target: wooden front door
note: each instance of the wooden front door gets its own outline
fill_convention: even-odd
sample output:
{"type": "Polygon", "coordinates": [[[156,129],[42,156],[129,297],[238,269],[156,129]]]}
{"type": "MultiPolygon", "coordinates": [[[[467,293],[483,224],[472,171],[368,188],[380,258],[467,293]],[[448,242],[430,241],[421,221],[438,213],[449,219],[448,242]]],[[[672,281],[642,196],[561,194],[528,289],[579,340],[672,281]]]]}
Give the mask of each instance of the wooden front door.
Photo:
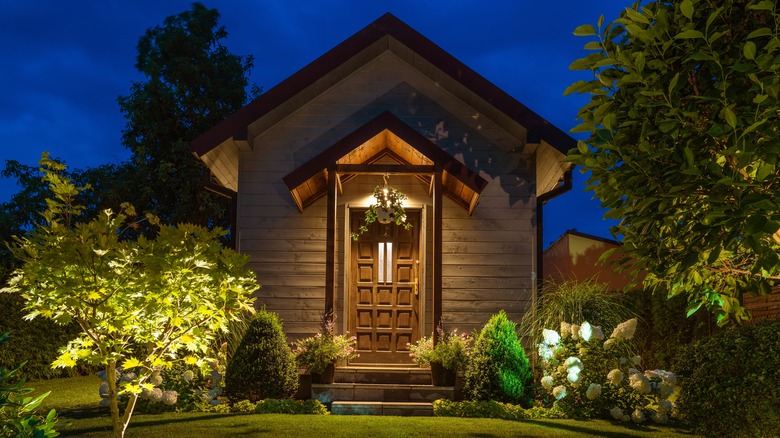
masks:
{"type": "MultiPolygon", "coordinates": [[[[351,255],[351,278],[349,287],[348,310],[349,332],[356,337],[359,356],[350,363],[412,363],[409,354],[409,344],[419,340],[419,316],[420,312],[418,283],[420,264],[419,250],[420,212],[407,210],[407,219],[413,226],[408,230],[393,223],[384,225],[375,221],[357,241],[352,240],[351,255]]],[[[354,233],[363,222],[364,212],[352,212],[350,224],[354,233]]]]}

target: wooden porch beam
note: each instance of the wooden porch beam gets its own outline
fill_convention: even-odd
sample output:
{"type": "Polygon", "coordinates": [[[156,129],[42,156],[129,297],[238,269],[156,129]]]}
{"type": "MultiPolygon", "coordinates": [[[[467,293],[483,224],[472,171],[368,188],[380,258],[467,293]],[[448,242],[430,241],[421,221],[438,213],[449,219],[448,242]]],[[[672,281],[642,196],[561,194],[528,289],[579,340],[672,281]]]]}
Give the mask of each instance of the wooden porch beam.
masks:
{"type": "Polygon", "coordinates": [[[442,210],[443,212],[442,199],[443,186],[442,181],[442,171],[438,168],[433,176],[433,232],[432,275],[433,283],[432,287],[433,297],[433,340],[434,346],[438,341],[438,333],[437,328],[441,324],[442,314],[442,254],[443,250],[442,237],[442,210]]]}
{"type": "Polygon", "coordinates": [[[333,168],[329,168],[327,172],[327,183],[328,187],[327,198],[326,237],[326,256],[325,303],[324,310],[326,314],[332,313],[335,308],[335,260],[336,256],[335,251],[336,222],[337,210],[337,175],[333,168]]]}

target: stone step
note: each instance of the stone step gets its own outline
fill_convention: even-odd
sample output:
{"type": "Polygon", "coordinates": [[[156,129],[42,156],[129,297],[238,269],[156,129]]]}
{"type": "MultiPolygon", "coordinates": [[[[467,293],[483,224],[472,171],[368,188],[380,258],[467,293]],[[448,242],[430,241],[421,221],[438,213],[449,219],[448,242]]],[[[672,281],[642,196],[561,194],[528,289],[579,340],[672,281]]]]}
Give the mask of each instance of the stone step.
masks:
{"type": "Polygon", "coordinates": [[[316,399],[326,404],[338,401],[361,401],[384,402],[431,402],[440,398],[453,399],[455,387],[441,387],[429,385],[397,384],[373,384],[351,383],[334,383],[332,384],[311,384],[311,398],[316,399]]]}
{"type": "Polygon", "coordinates": [[[389,402],[367,401],[334,401],[331,405],[331,413],[334,415],[373,415],[396,416],[433,416],[433,407],[431,402],[389,402]]]}
{"type": "Polygon", "coordinates": [[[417,367],[381,367],[359,366],[336,368],[334,382],[339,383],[383,384],[431,385],[431,376],[430,369],[424,369],[417,367]]]}

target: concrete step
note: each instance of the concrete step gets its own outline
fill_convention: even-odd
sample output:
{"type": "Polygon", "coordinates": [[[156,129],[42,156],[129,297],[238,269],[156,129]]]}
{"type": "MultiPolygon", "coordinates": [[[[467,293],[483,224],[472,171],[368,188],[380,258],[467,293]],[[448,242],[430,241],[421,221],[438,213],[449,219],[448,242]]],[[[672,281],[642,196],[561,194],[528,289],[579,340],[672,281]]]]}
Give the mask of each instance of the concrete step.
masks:
{"type": "Polygon", "coordinates": [[[374,415],[397,416],[433,416],[433,410],[432,403],[428,402],[388,402],[366,401],[334,401],[331,405],[331,413],[334,415],[374,415]]]}
{"type": "Polygon", "coordinates": [[[431,374],[430,369],[415,367],[395,367],[379,366],[375,367],[367,366],[351,366],[336,369],[334,382],[339,383],[383,384],[429,385],[431,384],[431,374]]]}
{"type": "Polygon", "coordinates": [[[437,387],[430,385],[392,384],[332,383],[334,384],[311,384],[311,398],[326,403],[341,401],[401,402],[431,402],[440,398],[453,399],[455,387],[437,387]]]}

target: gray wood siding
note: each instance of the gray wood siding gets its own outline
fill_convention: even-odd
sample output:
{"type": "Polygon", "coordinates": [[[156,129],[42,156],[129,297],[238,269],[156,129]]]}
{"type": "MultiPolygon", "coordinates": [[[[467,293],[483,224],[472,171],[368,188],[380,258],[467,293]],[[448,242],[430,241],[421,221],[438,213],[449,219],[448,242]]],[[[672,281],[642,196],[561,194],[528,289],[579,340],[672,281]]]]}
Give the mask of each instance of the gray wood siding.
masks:
{"type": "MultiPolygon", "coordinates": [[[[324,302],[326,229],[326,201],[323,197],[299,213],[281,178],[383,111],[397,107],[401,94],[392,92],[404,83],[416,90],[414,108],[401,108],[406,121],[427,134],[437,121],[434,117],[447,117],[444,122],[453,126],[447,147],[458,149],[447,150],[490,182],[472,216],[445,196],[443,223],[443,317],[446,327],[469,331],[480,328],[492,314],[504,309],[517,322],[531,299],[534,248],[533,203],[535,191],[533,157],[518,157],[517,152],[524,149],[524,141],[511,135],[392,54],[386,53],[352,74],[254,138],[252,151],[240,150],[238,185],[238,249],[252,256],[251,267],[256,271],[261,288],[258,292],[258,304],[279,313],[287,333],[293,339],[316,332],[324,302]],[[463,131],[474,133],[468,142],[463,131]],[[507,156],[520,163],[507,163],[507,156]],[[522,177],[518,176],[517,167],[522,166],[522,177]]],[[[337,327],[344,327],[345,232],[344,228],[347,205],[354,207],[381,181],[381,177],[360,176],[344,186],[344,195],[339,197],[337,225],[336,295],[337,327]]],[[[413,197],[409,206],[431,206],[426,188],[411,177],[392,176],[390,183],[413,197]]],[[[431,268],[426,265],[424,333],[431,333],[431,268]]],[[[430,263],[432,210],[428,210],[426,263],[430,263]]]]}

